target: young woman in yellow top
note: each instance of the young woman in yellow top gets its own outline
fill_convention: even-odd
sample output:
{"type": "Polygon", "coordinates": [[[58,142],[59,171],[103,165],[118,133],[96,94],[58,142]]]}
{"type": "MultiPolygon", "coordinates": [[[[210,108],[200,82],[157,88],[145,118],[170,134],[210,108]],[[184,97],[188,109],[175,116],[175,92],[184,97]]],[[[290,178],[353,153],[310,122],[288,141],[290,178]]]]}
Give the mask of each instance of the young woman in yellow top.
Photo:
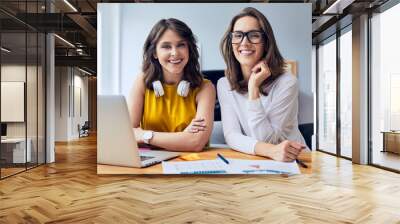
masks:
{"type": "Polygon", "coordinates": [[[198,61],[199,57],[195,38],[190,28],[180,20],[171,18],[161,20],[155,24],[145,42],[144,47],[142,72],[137,78],[133,85],[128,105],[136,139],[140,143],[145,143],[171,151],[201,151],[208,142],[212,130],[215,99],[215,88],[210,81],[203,79],[198,61]]]}

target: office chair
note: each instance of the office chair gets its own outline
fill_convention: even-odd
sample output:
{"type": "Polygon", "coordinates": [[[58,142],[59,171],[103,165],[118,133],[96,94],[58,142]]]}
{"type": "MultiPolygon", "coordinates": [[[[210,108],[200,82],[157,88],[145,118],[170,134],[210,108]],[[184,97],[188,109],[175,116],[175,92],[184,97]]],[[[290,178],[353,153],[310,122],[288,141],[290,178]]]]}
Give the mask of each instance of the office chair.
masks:
{"type": "MultiPolygon", "coordinates": [[[[210,138],[210,143],[213,144],[226,144],[225,141],[223,134],[222,127],[221,118],[221,114],[219,102],[217,97],[215,104],[214,115],[214,123],[212,132],[210,138]]],[[[202,72],[205,78],[211,81],[215,87],[216,91],[217,89],[217,83],[220,78],[224,77],[224,70],[207,70],[202,72]]]]}
{"type": "Polygon", "coordinates": [[[79,129],[79,125],[78,124],[79,134],[79,138],[82,137],[86,137],[90,134],[88,133],[90,128],[89,121],[85,121],[85,122],[79,129]]]}
{"type": "MultiPolygon", "coordinates": [[[[220,78],[224,77],[224,70],[206,70],[202,72],[205,78],[211,81],[215,87],[216,89],[217,87],[217,83],[220,78]]],[[[216,100],[214,112],[214,121],[221,121],[221,117],[220,106],[217,98],[216,100]]]]}

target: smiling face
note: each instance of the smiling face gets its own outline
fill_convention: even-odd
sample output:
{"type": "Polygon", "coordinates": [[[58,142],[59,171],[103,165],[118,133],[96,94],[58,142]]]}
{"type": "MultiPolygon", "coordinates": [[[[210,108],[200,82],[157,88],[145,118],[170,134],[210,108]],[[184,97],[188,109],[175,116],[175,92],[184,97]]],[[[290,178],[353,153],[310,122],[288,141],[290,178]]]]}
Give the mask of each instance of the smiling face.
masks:
{"type": "MultiPolygon", "coordinates": [[[[264,54],[264,41],[260,41],[262,43],[254,44],[249,41],[247,37],[244,37],[241,43],[236,44],[232,44],[232,46],[235,57],[240,64],[242,68],[245,67],[249,67],[251,68],[259,62],[264,54]]],[[[251,31],[262,31],[259,23],[257,19],[248,15],[237,20],[234,25],[232,32],[240,31],[244,33],[251,31]]]]}
{"type": "Polygon", "coordinates": [[[180,80],[183,75],[184,68],[188,62],[189,58],[189,49],[187,41],[181,37],[175,32],[169,29],[167,29],[156,44],[156,52],[154,56],[158,60],[161,65],[163,72],[164,78],[167,80],[176,79],[180,80]]]}

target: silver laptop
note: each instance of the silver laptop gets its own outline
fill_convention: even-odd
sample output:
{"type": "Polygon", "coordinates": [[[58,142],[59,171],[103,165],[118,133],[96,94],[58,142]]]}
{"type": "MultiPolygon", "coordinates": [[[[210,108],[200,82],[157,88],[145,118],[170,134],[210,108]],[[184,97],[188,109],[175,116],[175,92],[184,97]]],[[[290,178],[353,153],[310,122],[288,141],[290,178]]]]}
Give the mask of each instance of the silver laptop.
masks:
{"type": "Polygon", "coordinates": [[[102,164],[123,166],[132,167],[146,167],[160,162],[169,159],[179,156],[179,153],[174,152],[151,150],[139,151],[131,123],[125,98],[119,95],[99,95],[98,98],[97,112],[98,116],[97,145],[97,163],[102,164]]]}

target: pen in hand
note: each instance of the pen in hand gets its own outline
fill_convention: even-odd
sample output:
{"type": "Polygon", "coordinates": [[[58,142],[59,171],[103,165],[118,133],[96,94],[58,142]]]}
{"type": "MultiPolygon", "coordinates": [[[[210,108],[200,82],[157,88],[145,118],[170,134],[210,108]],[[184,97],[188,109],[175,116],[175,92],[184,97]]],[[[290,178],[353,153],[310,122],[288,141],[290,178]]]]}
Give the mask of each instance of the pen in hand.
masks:
{"type": "MultiPolygon", "coordinates": [[[[304,162],[299,159],[296,158],[295,160],[300,166],[304,168],[308,168],[308,167],[304,162]]],[[[304,145],[302,145],[301,150],[305,149],[307,147],[304,145]]]]}
{"type": "Polygon", "coordinates": [[[301,166],[304,168],[308,168],[308,166],[302,161],[298,159],[294,160],[301,166]]]}

